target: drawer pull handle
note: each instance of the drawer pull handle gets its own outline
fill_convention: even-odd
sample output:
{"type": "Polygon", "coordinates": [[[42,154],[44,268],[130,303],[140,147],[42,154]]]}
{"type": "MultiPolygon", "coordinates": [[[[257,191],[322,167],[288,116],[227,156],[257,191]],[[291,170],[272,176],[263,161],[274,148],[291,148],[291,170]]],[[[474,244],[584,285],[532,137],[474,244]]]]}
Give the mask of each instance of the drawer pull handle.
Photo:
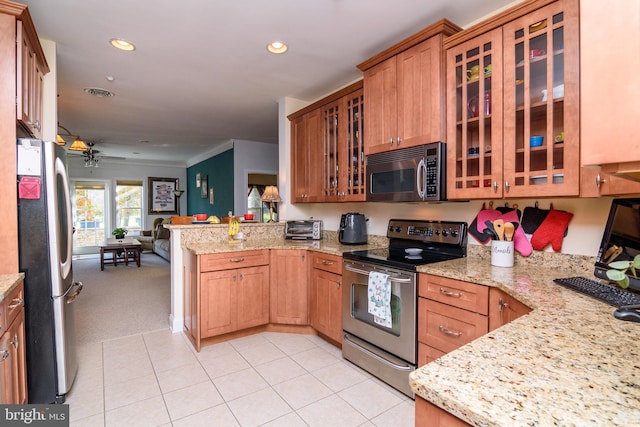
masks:
{"type": "Polygon", "coordinates": [[[325,260],[322,260],[322,264],[325,265],[330,266],[334,264],[334,262],[325,260]]]}
{"type": "Polygon", "coordinates": [[[242,256],[241,258],[234,258],[230,259],[230,262],[235,262],[233,263],[242,262],[245,260],[242,256]]]}
{"type": "Polygon", "coordinates": [[[447,290],[443,288],[440,288],[440,293],[441,293],[448,296],[455,297],[462,297],[463,294],[460,292],[454,292],[447,290]]]}
{"type": "Polygon", "coordinates": [[[0,351],[0,361],[3,361],[7,359],[10,355],[10,351],[8,350],[4,350],[0,351]]]}
{"type": "Polygon", "coordinates": [[[455,332],[448,329],[441,325],[440,324],[439,329],[440,331],[447,335],[458,337],[462,335],[462,332],[455,332]]]}
{"type": "Polygon", "coordinates": [[[15,298],[12,304],[7,307],[10,309],[14,309],[16,308],[24,305],[24,300],[21,298],[15,298]]]}

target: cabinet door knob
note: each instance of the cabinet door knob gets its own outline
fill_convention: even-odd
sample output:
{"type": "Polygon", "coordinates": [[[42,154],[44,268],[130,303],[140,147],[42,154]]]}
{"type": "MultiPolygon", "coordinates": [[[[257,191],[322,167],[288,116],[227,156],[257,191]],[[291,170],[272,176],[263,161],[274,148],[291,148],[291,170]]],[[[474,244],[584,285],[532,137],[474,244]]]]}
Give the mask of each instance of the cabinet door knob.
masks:
{"type": "Polygon", "coordinates": [[[494,193],[497,193],[498,189],[499,186],[497,181],[494,181],[493,183],[493,187],[494,193]]]}
{"type": "Polygon", "coordinates": [[[3,361],[7,359],[10,355],[10,351],[8,350],[1,350],[0,353],[0,361],[3,361]]]}
{"type": "Polygon", "coordinates": [[[398,136],[396,140],[397,141],[397,145],[401,145],[400,144],[402,141],[402,139],[398,136]]]}
{"type": "Polygon", "coordinates": [[[17,349],[19,345],[19,341],[17,333],[12,340],[9,342],[17,349]]]}
{"type": "Polygon", "coordinates": [[[340,288],[341,286],[341,281],[337,281],[337,288],[340,288]]]}
{"type": "Polygon", "coordinates": [[[596,176],[596,186],[598,190],[601,188],[602,184],[606,183],[606,179],[602,179],[599,173],[596,176]]]}
{"type": "Polygon", "coordinates": [[[393,138],[394,137],[390,137],[389,143],[391,144],[389,145],[393,145],[393,141],[394,143],[393,138]]]}
{"type": "Polygon", "coordinates": [[[505,183],[505,190],[508,194],[510,187],[510,185],[508,180],[506,180],[505,183]]]}
{"type": "Polygon", "coordinates": [[[509,307],[509,304],[505,302],[504,302],[502,298],[499,298],[498,307],[499,311],[501,312],[505,309],[509,307]]]}

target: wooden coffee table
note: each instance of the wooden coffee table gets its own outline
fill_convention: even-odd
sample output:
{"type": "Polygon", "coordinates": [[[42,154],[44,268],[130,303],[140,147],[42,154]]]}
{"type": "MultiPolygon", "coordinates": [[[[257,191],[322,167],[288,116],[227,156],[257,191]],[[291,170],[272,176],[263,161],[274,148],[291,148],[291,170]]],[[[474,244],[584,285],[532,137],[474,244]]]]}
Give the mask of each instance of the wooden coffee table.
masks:
{"type": "Polygon", "coordinates": [[[107,238],[100,247],[100,259],[101,271],[104,271],[104,264],[112,264],[117,267],[119,261],[128,266],[129,261],[135,262],[138,268],[140,267],[140,262],[142,250],[142,244],[137,240],[132,238],[124,239],[107,238]],[[105,253],[111,253],[111,258],[105,258],[105,253]]]}

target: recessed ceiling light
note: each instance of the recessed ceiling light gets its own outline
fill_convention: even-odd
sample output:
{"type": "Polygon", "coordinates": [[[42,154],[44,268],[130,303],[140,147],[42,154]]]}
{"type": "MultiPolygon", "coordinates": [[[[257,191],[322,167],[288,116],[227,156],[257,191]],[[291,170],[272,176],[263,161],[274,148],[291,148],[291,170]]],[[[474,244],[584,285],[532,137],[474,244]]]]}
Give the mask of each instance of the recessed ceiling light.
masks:
{"type": "Polygon", "coordinates": [[[272,53],[277,54],[281,54],[287,51],[288,47],[285,43],[278,41],[274,41],[267,45],[267,50],[272,53]]]}
{"type": "Polygon", "coordinates": [[[122,39],[115,38],[110,40],[111,45],[121,50],[128,51],[132,51],[136,49],[135,45],[123,39],[122,39]]]}

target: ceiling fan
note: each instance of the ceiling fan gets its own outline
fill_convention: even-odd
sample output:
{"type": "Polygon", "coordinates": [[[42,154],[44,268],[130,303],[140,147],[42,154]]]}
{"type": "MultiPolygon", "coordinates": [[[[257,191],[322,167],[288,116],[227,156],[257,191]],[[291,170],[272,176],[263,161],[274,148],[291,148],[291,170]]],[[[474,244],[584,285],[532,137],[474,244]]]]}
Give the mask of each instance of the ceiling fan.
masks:
{"type": "Polygon", "coordinates": [[[68,150],[67,153],[69,157],[82,157],[85,163],[85,167],[98,167],[99,161],[103,159],[110,160],[127,160],[123,157],[108,156],[98,155],[102,151],[94,149],[95,143],[91,142],[86,142],[87,149],[82,151],[76,151],[68,150]]]}

